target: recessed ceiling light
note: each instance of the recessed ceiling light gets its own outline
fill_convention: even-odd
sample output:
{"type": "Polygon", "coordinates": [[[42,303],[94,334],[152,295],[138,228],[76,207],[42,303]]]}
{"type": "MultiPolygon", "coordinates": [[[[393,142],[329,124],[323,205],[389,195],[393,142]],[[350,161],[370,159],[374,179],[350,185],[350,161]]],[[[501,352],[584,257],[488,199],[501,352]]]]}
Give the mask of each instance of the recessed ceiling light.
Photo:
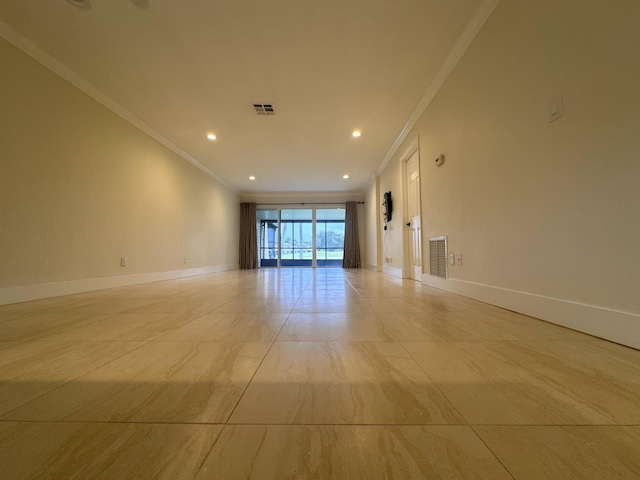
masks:
{"type": "Polygon", "coordinates": [[[353,130],[352,136],[355,137],[359,137],[361,136],[361,132],[359,130],[355,130],[354,132],[353,130]]]}
{"type": "Polygon", "coordinates": [[[217,138],[215,134],[211,133],[207,134],[207,136],[208,140],[216,140],[216,138],[217,138]]]}
{"type": "Polygon", "coordinates": [[[254,176],[250,176],[249,178],[250,180],[254,180],[257,178],[254,176]]]}
{"type": "Polygon", "coordinates": [[[348,174],[344,174],[343,177],[343,179],[348,179],[349,177],[349,175],[348,174]]]}

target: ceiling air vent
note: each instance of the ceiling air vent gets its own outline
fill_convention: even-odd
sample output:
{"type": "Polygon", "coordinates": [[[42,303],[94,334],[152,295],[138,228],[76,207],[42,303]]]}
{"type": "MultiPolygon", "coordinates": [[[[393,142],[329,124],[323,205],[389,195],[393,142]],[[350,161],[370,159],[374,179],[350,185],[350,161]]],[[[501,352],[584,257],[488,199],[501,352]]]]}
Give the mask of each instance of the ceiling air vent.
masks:
{"type": "Polygon", "coordinates": [[[429,239],[430,263],[430,275],[437,276],[443,278],[447,278],[447,236],[442,236],[429,239]]]}
{"type": "Polygon", "coordinates": [[[274,115],[274,108],[272,104],[253,104],[253,106],[255,110],[258,115],[274,115]]]}

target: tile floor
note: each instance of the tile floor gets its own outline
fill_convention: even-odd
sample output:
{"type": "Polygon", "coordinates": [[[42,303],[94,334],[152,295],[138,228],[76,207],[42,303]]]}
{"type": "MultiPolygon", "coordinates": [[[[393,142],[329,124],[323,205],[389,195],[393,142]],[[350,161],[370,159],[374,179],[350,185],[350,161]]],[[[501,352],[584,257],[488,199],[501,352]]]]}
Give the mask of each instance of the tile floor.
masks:
{"type": "Polygon", "coordinates": [[[366,270],[316,269],[264,269],[257,271],[237,271],[62,297],[0,307],[0,477],[8,479],[326,479],[640,479],[640,352],[455,295],[366,270]]]}

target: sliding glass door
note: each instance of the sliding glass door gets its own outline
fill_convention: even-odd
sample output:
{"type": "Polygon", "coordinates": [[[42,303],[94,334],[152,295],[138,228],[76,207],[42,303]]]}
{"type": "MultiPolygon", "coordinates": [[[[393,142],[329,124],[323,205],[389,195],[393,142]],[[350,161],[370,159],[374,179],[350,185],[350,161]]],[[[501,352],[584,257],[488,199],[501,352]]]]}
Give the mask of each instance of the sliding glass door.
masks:
{"type": "Polygon", "coordinates": [[[316,246],[315,250],[316,256],[317,266],[342,266],[344,246],[345,216],[345,208],[334,208],[332,209],[316,209],[316,246]]]}
{"type": "Polygon", "coordinates": [[[281,266],[313,266],[313,221],[311,209],[284,209],[280,211],[281,239],[281,266]]]}
{"type": "Polygon", "coordinates": [[[259,265],[262,267],[278,267],[279,250],[278,219],[279,210],[259,210],[256,211],[258,233],[259,265]]]}
{"type": "Polygon", "coordinates": [[[257,209],[258,248],[261,267],[273,267],[306,266],[310,267],[341,266],[343,254],[345,208],[319,208],[257,209]]]}

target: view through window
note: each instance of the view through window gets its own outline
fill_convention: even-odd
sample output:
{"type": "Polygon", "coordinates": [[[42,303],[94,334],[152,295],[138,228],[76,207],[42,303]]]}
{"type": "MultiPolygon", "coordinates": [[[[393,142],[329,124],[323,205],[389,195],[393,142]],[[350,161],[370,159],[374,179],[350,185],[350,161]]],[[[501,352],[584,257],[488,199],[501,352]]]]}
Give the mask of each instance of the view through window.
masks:
{"type": "Polygon", "coordinates": [[[344,248],[345,216],[345,208],[336,209],[316,209],[316,257],[318,266],[342,266],[343,252],[344,248]]]}
{"type": "Polygon", "coordinates": [[[317,266],[321,267],[342,265],[344,241],[344,228],[345,208],[320,208],[274,209],[257,209],[258,244],[261,267],[278,266],[317,266]]]}

